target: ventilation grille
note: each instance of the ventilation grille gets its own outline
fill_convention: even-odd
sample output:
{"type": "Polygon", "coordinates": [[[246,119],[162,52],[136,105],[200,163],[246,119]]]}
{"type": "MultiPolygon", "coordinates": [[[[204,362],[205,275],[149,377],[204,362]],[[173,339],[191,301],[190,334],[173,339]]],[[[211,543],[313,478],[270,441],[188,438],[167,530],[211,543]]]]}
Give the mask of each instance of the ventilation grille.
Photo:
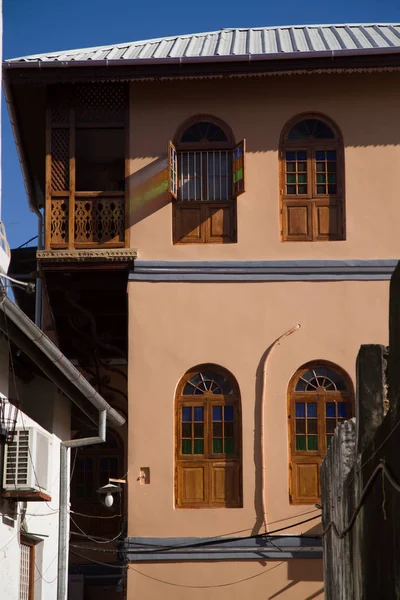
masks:
{"type": "Polygon", "coordinates": [[[7,457],[5,475],[5,487],[14,486],[17,488],[28,485],[29,465],[29,430],[18,430],[13,442],[8,445],[7,457]]]}
{"type": "Polygon", "coordinates": [[[5,447],[5,464],[3,480],[3,486],[6,491],[15,492],[23,491],[27,492],[31,491],[49,493],[50,465],[50,454],[51,438],[45,433],[35,426],[24,428],[17,428],[13,442],[5,447]]]}

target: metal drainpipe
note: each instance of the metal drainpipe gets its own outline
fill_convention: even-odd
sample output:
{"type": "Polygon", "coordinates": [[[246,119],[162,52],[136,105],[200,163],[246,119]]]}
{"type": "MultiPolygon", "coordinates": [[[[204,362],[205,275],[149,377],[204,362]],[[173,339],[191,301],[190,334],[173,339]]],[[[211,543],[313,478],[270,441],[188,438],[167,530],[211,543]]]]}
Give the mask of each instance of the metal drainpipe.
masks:
{"type": "Polygon", "coordinates": [[[70,530],[69,509],[70,467],[70,447],[80,447],[102,443],[106,441],[106,418],[107,414],[106,410],[99,411],[99,435],[96,437],[62,441],[60,447],[60,486],[59,509],[59,531],[58,554],[58,571],[57,594],[57,600],[67,600],[68,584],[69,533],[70,530]]]}

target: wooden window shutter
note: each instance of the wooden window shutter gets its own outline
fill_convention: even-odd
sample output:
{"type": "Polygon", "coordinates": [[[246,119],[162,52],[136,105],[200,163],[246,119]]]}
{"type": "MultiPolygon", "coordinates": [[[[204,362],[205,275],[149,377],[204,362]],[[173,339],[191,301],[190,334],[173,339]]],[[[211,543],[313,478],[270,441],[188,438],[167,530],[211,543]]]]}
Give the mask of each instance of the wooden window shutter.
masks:
{"type": "Polygon", "coordinates": [[[178,192],[178,163],[177,152],[174,145],[170,140],[168,151],[169,162],[168,167],[168,190],[172,197],[176,200],[178,192]]]}
{"type": "Polygon", "coordinates": [[[320,468],[323,458],[316,456],[311,457],[292,457],[291,470],[291,498],[293,504],[313,504],[320,501],[320,468]]]}
{"type": "Polygon", "coordinates": [[[233,149],[233,167],[232,171],[233,181],[233,197],[237,197],[245,192],[245,156],[246,144],[244,139],[233,149]]]}

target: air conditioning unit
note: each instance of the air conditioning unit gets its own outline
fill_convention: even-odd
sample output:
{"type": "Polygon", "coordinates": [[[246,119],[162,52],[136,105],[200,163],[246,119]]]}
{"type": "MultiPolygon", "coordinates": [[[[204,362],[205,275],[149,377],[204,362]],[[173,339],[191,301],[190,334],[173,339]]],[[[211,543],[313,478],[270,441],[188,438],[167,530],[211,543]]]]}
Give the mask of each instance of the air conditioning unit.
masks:
{"type": "Polygon", "coordinates": [[[17,428],[13,443],[5,445],[5,456],[3,481],[4,495],[10,497],[19,497],[28,500],[48,500],[50,484],[50,452],[51,438],[36,427],[17,428]]]}

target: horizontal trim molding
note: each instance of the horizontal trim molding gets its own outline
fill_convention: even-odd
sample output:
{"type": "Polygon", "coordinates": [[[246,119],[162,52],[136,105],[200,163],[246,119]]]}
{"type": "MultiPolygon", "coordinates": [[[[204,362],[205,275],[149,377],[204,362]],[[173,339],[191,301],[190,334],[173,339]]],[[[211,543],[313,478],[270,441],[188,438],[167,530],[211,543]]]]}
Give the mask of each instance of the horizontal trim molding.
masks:
{"type": "Polygon", "coordinates": [[[233,560],[292,559],[299,558],[322,559],[322,540],[318,537],[294,536],[272,536],[264,537],[237,539],[225,542],[220,538],[216,539],[210,538],[155,538],[129,537],[124,539],[124,553],[128,562],[189,561],[214,561],[219,560],[224,561],[233,560]],[[209,543],[211,541],[212,545],[186,547],[192,544],[209,543]],[[173,549],[161,551],[164,548],[172,547],[173,549]]]}
{"type": "Polygon", "coordinates": [[[224,281],[316,281],[361,280],[389,280],[398,262],[395,258],[384,260],[299,260],[277,261],[156,261],[136,260],[129,276],[130,281],[168,282],[191,281],[197,282],[224,281]]]}

